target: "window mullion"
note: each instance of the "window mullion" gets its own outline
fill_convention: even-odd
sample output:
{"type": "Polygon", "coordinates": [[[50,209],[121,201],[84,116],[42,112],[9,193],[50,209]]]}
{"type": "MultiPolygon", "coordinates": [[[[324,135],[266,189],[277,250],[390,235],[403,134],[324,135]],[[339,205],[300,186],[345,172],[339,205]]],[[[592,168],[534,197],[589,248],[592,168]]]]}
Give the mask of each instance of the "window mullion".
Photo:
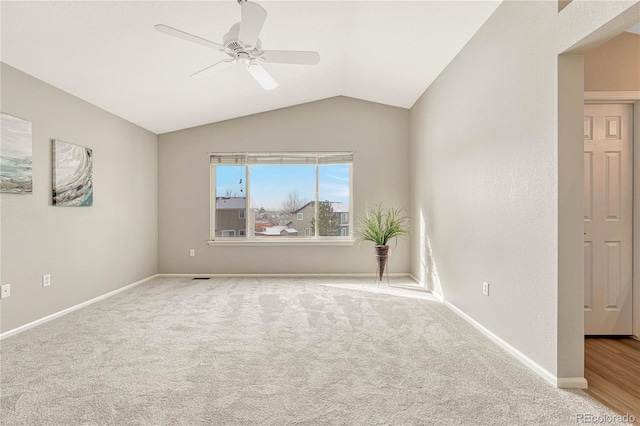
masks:
{"type": "Polygon", "coordinates": [[[245,218],[245,238],[253,238],[255,235],[255,220],[252,228],[251,226],[251,219],[250,192],[250,166],[245,162],[245,218]]]}
{"type": "Polygon", "coordinates": [[[348,231],[349,229],[348,235],[350,238],[353,237],[353,230],[355,223],[354,201],[353,182],[353,161],[349,165],[349,201],[348,224],[348,231]]]}
{"type": "Polygon", "coordinates": [[[216,167],[214,164],[210,164],[210,241],[215,240],[216,214],[216,205],[217,201],[216,186],[216,167]]]}
{"type": "Polygon", "coordinates": [[[318,239],[319,235],[319,219],[318,215],[319,197],[319,171],[318,158],[316,155],[315,174],[315,194],[314,213],[315,233],[314,238],[318,239]]]}

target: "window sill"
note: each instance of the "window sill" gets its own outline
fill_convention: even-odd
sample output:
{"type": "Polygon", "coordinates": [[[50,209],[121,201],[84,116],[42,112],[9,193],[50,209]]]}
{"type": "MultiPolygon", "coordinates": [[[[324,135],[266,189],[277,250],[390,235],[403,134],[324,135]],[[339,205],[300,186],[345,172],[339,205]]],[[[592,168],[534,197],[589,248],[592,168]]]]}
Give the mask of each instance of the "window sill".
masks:
{"type": "Polygon", "coordinates": [[[214,240],[207,241],[208,246],[353,246],[356,240],[350,239],[295,239],[291,238],[273,239],[253,239],[249,240],[238,237],[239,238],[221,238],[214,240]]]}

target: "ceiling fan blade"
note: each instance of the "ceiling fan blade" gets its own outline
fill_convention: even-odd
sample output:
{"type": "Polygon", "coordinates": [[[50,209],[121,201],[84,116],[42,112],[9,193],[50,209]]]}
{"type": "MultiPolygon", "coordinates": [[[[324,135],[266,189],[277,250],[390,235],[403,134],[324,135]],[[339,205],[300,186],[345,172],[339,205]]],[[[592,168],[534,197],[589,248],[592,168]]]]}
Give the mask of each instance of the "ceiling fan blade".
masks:
{"type": "Polygon", "coordinates": [[[251,2],[245,1],[241,3],[241,20],[238,38],[239,40],[245,47],[250,48],[256,47],[257,41],[265,21],[267,14],[266,10],[257,4],[251,2]]]}
{"type": "Polygon", "coordinates": [[[196,43],[212,48],[217,49],[225,49],[222,45],[211,41],[182,31],[162,24],[157,24],[159,25],[155,25],[155,29],[160,32],[171,36],[179,38],[196,43]]]}
{"type": "Polygon", "coordinates": [[[215,73],[228,68],[232,66],[236,63],[236,60],[228,59],[230,60],[224,60],[214,64],[199,71],[191,75],[193,77],[204,77],[215,73]]]}
{"type": "Polygon", "coordinates": [[[246,66],[248,71],[258,82],[265,90],[270,90],[275,88],[278,84],[267,72],[260,64],[256,63],[251,63],[246,66]]]}
{"type": "Polygon", "coordinates": [[[261,57],[265,62],[312,65],[316,65],[320,59],[319,53],[314,51],[293,51],[271,50],[265,50],[263,55],[261,57]]]}

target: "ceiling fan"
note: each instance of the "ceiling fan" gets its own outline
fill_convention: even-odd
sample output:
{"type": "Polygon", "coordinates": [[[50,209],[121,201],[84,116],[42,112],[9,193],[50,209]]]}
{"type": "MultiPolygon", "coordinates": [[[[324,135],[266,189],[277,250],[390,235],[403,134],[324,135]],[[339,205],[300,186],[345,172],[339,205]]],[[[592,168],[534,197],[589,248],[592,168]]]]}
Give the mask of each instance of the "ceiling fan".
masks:
{"type": "Polygon", "coordinates": [[[246,0],[237,0],[241,7],[241,21],[233,25],[228,33],[224,35],[222,44],[217,43],[162,24],[155,25],[156,30],[165,34],[203,45],[227,53],[231,58],[216,63],[193,74],[192,77],[206,76],[230,67],[237,63],[242,63],[248,71],[266,91],[276,87],[277,83],[262,66],[261,62],[273,63],[315,65],[320,61],[319,52],[311,51],[263,50],[259,36],[267,15],[267,11],[257,4],[246,0]]]}

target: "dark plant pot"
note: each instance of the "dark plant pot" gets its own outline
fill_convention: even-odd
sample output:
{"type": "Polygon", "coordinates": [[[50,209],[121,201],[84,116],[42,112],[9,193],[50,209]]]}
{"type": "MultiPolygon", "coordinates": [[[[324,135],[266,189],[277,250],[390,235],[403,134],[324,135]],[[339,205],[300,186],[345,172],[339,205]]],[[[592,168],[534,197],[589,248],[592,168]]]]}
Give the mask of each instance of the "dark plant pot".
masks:
{"type": "Polygon", "coordinates": [[[385,246],[377,245],[375,247],[376,252],[377,268],[377,276],[379,281],[382,281],[386,266],[388,258],[389,246],[383,245],[385,246]]]}

